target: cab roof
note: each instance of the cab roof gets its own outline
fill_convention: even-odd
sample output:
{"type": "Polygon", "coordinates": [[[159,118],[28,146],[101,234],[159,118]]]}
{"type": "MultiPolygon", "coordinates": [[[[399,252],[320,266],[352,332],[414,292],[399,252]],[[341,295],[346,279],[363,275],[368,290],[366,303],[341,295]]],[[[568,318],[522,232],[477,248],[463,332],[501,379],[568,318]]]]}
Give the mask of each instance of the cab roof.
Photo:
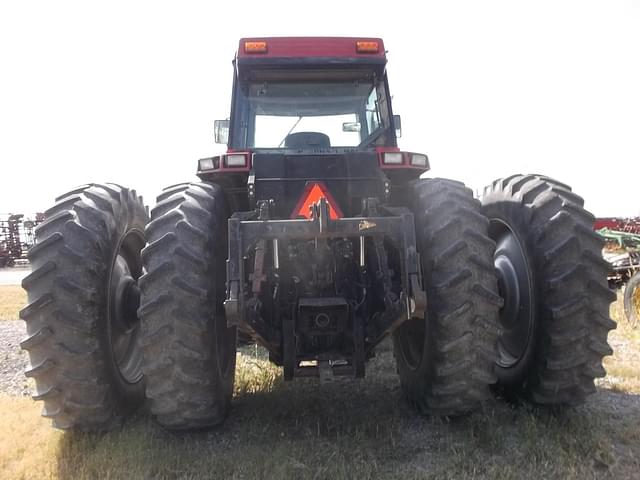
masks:
{"type": "Polygon", "coordinates": [[[251,37],[240,39],[239,46],[236,58],[239,66],[246,65],[373,65],[384,67],[386,63],[386,55],[383,40],[379,38],[363,37],[251,37]]]}

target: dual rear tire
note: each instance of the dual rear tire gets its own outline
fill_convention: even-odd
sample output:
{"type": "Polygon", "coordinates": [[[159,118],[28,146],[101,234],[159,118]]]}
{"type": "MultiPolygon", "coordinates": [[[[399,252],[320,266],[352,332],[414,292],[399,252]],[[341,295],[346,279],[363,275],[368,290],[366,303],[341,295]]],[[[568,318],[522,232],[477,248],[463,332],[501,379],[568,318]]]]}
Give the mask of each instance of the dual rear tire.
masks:
{"type": "Polygon", "coordinates": [[[36,244],[28,253],[33,272],[22,282],[28,294],[28,305],[20,312],[27,325],[27,338],[20,344],[29,354],[31,365],[26,375],[35,379],[36,389],[34,399],[44,401],[43,416],[51,418],[56,428],[95,431],[109,429],[149,398],[151,410],[163,426],[173,429],[204,427],[220,423],[226,415],[233,390],[236,337],[235,329],[227,329],[222,303],[224,296],[224,262],[226,247],[226,209],[221,189],[208,183],[169,186],[160,196],[149,223],[142,199],[134,191],[112,184],[91,184],[77,188],[59,197],[36,232],[36,244]]]}
{"type": "Polygon", "coordinates": [[[592,229],[594,217],[583,208],[583,200],[562,183],[537,175],[517,175],[495,182],[487,188],[481,205],[461,183],[440,179],[417,180],[414,184],[414,211],[424,284],[428,300],[426,317],[405,322],[394,334],[395,354],[401,383],[409,400],[421,410],[436,414],[457,415],[473,411],[489,394],[492,385],[508,397],[523,397],[535,403],[549,405],[577,405],[595,390],[594,379],[605,375],[602,358],[613,353],[607,342],[608,332],[616,325],[609,317],[609,305],[616,298],[607,285],[608,264],[601,258],[602,242],[592,229]]]}

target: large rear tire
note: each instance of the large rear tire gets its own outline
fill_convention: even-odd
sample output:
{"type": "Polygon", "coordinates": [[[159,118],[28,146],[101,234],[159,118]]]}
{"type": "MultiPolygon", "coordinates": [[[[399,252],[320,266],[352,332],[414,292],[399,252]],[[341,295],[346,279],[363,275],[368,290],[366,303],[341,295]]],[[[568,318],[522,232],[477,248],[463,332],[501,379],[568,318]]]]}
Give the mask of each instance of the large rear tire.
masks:
{"type": "Polygon", "coordinates": [[[427,318],[414,318],[404,323],[394,334],[394,352],[402,386],[409,400],[423,413],[451,416],[465,414],[478,408],[483,401],[491,397],[489,386],[497,380],[493,371],[495,367],[498,314],[502,301],[497,292],[497,283],[493,265],[494,242],[488,237],[488,221],[480,212],[480,203],[473,198],[472,192],[461,183],[443,179],[426,179],[417,181],[412,185],[418,249],[422,263],[423,282],[427,295],[427,318]]]}
{"type": "Polygon", "coordinates": [[[540,175],[515,175],[495,182],[484,190],[483,211],[490,221],[489,234],[497,242],[495,265],[499,277],[500,291],[505,303],[500,319],[503,332],[499,341],[498,373],[499,384],[508,395],[525,396],[537,403],[553,405],[575,405],[583,402],[587,395],[595,391],[594,379],[605,375],[602,358],[613,353],[607,342],[608,331],[616,326],[609,316],[609,305],[616,298],[607,285],[608,263],[601,258],[602,241],[592,229],[594,217],[583,208],[583,199],[571,191],[569,186],[540,175]]]}
{"type": "Polygon", "coordinates": [[[169,429],[201,428],[221,423],[227,414],[233,390],[236,355],[236,328],[227,328],[223,305],[225,294],[225,263],[227,251],[227,219],[223,192],[218,186],[205,183],[192,183],[167,187],[159,197],[147,229],[148,244],[142,255],[146,273],[141,279],[142,300],[139,312],[142,324],[144,356],[143,370],[147,378],[147,396],[150,400],[151,410],[160,424],[169,429]]]}
{"type": "Polygon", "coordinates": [[[145,243],[144,230],[147,218],[145,207],[135,191],[112,184],[90,184],[73,190],[56,199],[57,203],[45,213],[46,220],[35,230],[35,245],[27,252],[33,272],[22,281],[30,302],[19,314],[26,322],[28,337],[20,344],[29,354],[31,366],[26,375],[35,379],[36,393],[33,398],[44,401],[43,416],[52,418],[54,427],[93,431],[107,429],[140,405],[144,399],[144,383],[141,368],[142,353],[138,345],[139,323],[136,314],[139,297],[137,281],[142,271],[140,252],[145,243]]]}

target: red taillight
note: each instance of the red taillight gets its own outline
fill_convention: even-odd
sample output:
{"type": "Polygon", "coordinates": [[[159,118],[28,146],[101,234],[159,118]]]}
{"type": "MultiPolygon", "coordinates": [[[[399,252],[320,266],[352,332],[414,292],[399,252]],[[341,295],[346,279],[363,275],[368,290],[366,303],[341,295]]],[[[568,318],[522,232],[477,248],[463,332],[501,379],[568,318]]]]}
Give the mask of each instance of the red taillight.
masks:
{"type": "Polygon", "coordinates": [[[318,182],[308,183],[307,185],[301,199],[296,206],[292,214],[292,218],[304,217],[310,219],[311,217],[311,207],[318,202],[322,197],[326,200],[329,211],[329,217],[333,220],[343,217],[343,213],[335,200],[322,183],[318,182]]]}

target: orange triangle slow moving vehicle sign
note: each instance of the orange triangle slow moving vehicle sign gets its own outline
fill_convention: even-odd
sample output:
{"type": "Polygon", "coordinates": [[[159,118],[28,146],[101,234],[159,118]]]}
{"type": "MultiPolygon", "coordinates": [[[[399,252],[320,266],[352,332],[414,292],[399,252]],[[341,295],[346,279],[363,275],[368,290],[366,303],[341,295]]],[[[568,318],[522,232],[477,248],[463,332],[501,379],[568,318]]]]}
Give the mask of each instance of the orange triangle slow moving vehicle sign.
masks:
{"type": "Polygon", "coordinates": [[[330,219],[335,220],[341,218],[343,215],[336,201],[326,188],[322,182],[309,182],[306,186],[301,199],[296,206],[291,217],[296,218],[302,217],[310,219],[311,217],[311,211],[310,207],[318,202],[321,198],[325,198],[328,206],[330,219]]]}

